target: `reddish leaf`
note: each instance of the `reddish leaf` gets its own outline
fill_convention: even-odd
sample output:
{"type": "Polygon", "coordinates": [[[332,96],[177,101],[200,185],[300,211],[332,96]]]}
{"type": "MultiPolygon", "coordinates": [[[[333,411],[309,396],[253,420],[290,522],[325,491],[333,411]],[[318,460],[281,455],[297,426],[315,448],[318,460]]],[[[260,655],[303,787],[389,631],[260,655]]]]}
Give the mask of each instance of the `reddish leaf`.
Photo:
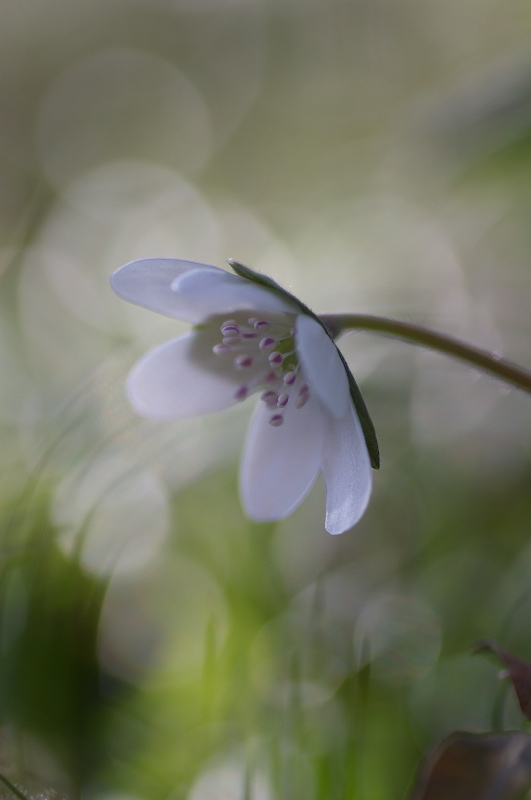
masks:
{"type": "Polygon", "coordinates": [[[505,672],[512,682],[522,711],[527,719],[531,721],[531,664],[506,650],[500,647],[497,643],[490,640],[485,640],[478,643],[476,652],[486,650],[495,654],[503,663],[506,667],[505,672]]]}
{"type": "Polygon", "coordinates": [[[526,790],[531,789],[531,736],[518,732],[486,734],[455,733],[442,742],[433,754],[428,757],[421,768],[411,800],[518,800],[526,790]]]}

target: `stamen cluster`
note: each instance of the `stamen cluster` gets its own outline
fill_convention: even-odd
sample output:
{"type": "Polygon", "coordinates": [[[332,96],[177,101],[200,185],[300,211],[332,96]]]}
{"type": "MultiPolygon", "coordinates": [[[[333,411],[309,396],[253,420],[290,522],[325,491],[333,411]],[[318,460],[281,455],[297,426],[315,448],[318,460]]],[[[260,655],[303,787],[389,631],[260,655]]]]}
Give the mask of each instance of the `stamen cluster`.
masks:
{"type": "Polygon", "coordinates": [[[289,403],[294,404],[296,408],[302,408],[310,397],[310,390],[300,368],[295,345],[296,329],[289,323],[250,317],[242,322],[231,319],[225,320],[220,327],[222,341],[213,347],[213,352],[220,357],[231,357],[233,370],[249,372],[249,379],[240,384],[235,392],[235,399],[239,401],[246,399],[250,394],[261,391],[261,399],[272,413],[269,421],[272,426],[282,425],[284,420],[283,411],[289,403]]]}

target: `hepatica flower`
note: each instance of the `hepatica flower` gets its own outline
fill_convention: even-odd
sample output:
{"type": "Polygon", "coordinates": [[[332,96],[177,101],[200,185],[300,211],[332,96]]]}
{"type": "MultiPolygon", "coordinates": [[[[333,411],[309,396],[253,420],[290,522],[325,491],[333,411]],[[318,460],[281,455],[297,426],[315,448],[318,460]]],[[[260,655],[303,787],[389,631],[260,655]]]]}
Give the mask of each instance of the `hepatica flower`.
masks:
{"type": "Polygon", "coordinates": [[[260,398],[247,438],[240,473],[240,493],[246,513],[255,521],[271,521],[285,517],[303,501],[321,470],[326,486],[326,529],[335,535],[349,529],[360,519],[367,505],[372,487],[371,465],[378,468],[378,449],[372,424],[357,385],[325,325],[311,310],[271,279],[231,260],[233,273],[209,265],[174,259],[141,259],[121,267],[111,277],[112,288],[122,298],[161,313],[192,323],[192,332],[149,351],[131,370],[127,387],[130,403],[140,415],[160,420],[176,419],[218,411],[256,394],[260,398]]]}

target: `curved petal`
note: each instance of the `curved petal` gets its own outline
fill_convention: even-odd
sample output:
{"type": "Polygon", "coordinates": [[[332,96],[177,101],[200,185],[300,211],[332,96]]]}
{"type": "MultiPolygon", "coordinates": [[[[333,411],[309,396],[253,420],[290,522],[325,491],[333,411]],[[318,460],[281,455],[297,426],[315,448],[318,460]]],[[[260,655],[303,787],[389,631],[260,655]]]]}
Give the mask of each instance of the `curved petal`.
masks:
{"type": "Polygon", "coordinates": [[[317,321],[308,315],[299,315],[296,320],[296,346],[299,357],[312,387],[323,404],[335,418],[342,418],[346,413],[350,402],[350,393],[348,379],[346,372],[335,345],[317,321]]]}
{"type": "Polygon", "coordinates": [[[318,473],[326,421],[321,406],[316,399],[311,398],[301,409],[288,405],[284,411],[284,423],[276,428],[269,424],[272,412],[261,402],[255,412],[246,442],[240,475],[240,491],[243,505],[249,516],[256,521],[270,521],[279,519],[289,514],[304,498],[310,489],[318,473]]]}
{"type": "Polygon", "coordinates": [[[113,290],[123,299],[158,312],[194,323],[199,322],[203,319],[203,315],[198,317],[182,298],[172,290],[172,284],[179,276],[198,269],[211,274],[224,273],[224,271],[216,267],[196,262],[175,259],[157,258],[147,258],[131,262],[121,267],[113,273],[110,280],[113,290]]]}
{"type": "Polygon", "coordinates": [[[197,269],[183,274],[173,282],[172,289],[193,313],[202,319],[218,314],[229,314],[241,311],[256,311],[274,313],[296,313],[300,310],[296,304],[275,291],[258,285],[249,280],[223,270],[197,269]]]}
{"type": "Polygon", "coordinates": [[[361,426],[351,401],[347,413],[342,419],[329,418],[324,440],[321,467],[325,481],[327,494],[325,527],[330,534],[338,534],[347,530],[359,521],[367,506],[372,488],[372,474],[370,460],[361,426]]]}
{"type": "Polygon", "coordinates": [[[235,393],[243,376],[232,368],[232,360],[214,355],[211,348],[220,334],[208,330],[191,333],[163,344],[150,351],[138,361],[129,374],[127,386],[128,397],[134,409],[143,416],[161,420],[196,416],[224,409],[236,402],[235,393]]]}

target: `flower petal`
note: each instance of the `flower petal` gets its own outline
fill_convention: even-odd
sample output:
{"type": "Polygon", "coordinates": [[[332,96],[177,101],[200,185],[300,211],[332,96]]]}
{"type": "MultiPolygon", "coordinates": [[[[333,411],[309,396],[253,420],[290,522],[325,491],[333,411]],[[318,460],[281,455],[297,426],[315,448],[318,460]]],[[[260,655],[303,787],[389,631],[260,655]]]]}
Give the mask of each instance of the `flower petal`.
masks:
{"type": "Polygon", "coordinates": [[[194,323],[202,321],[203,315],[197,316],[192,308],[187,306],[187,302],[172,290],[172,284],[175,279],[188,272],[200,269],[202,273],[216,274],[225,272],[216,267],[196,262],[175,259],[157,258],[147,258],[131,262],[123,266],[114,272],[111,277],[111,286],[118,295],[131,302],[158,312],[194,323]]]}
{"type": "Polygon", "coordinates": [[[348,377],[335,345],[319,323],[309,315],[299,315],[296,320],[296,345],[298,354],[312,388],[326,408],[337,418],[342,418],[346,413],[350,400],[348,377]]]}
{"type": "Polygon", "coordinates": [[[184,273],[173,282],[172,289],[195,315],[203,319],[216,314],[224,314],[229,315],[238,311],[257,311],[273,313],[297,313],[299,310],[296,304],[280,294],[256,284],[249,280],[223,270],[198,269],[184,273]]]}
{"type": "Polygon", "coordinates": [[[212,346],[220,336],[217,331],[201,330],[170,341],[150,351],[136,363],[129,375],[127,387],[129,400],[136,411],[143,416],[160,420],[181,418],[214,412],[228,407],[236,402],[235,393],[242,377],[232,367],[232,362],[213,354],[212,346]]]}
{"type": "Polygon", "coordinates": [[[284,411],[284,423],[276,428],[269,423],[272,413],[262,401],[256,410],[250,428],[242,461],[240,477],[240,491],[243,505],[249,516],[256,521],[272,521],[286,516],[303,500],[311,487],[318,473],[326,420],[322,407],[316,399],[311,398],[301,409],[289,404],[284,411]]]}
{"type": "Polygon", "coordinates": [[[341,420],[330,417],[323,441],[322,461],[321,466],[326,486],[327,497],[325,527],[330,534],[338,534],[347,530],[359,521],[367,506],[372,488],[372,476],[370,459],[361,426],[352,402],[346,414],[341,420]]]}

